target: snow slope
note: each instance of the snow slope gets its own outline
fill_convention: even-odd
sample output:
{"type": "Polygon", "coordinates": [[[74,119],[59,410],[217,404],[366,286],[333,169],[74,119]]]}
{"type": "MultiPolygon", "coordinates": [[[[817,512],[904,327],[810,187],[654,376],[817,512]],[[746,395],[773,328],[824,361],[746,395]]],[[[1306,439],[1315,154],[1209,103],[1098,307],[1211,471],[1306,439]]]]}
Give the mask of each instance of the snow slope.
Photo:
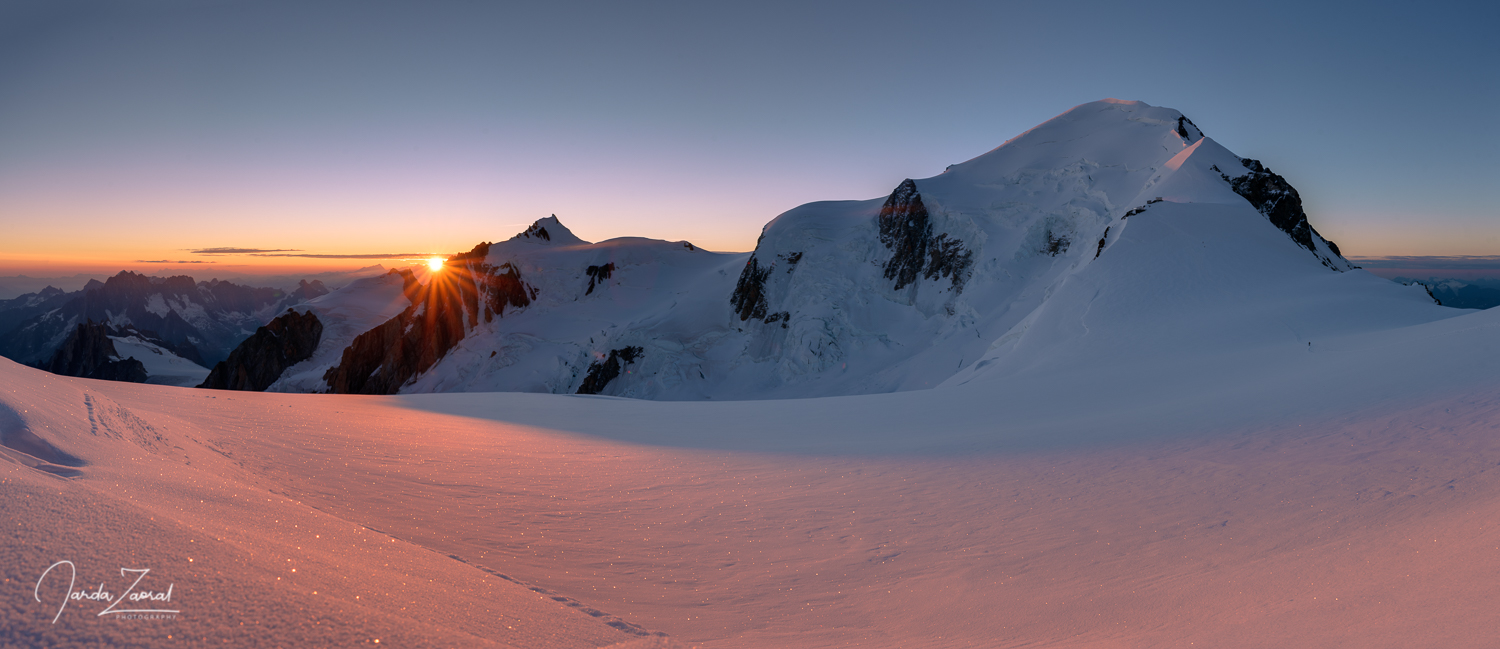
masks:
{"type": "MultiPolygon", "coordinates": [[[[167,632],[192,646],[232,642],[348,644],[375,637],[403,645],[597,646],[635,637],[597,622],[620,620],[701,647],[1217,646],[1486,646],[1493,641],[1500,453],[1500,311],[1485,311],[1425,322],[1421,300],[1384,305],[1409,322],[1340,329],[1348,304],[1307,299],[1274,277],[1230,287],[1223,304],[1244,296],[1266,313],[1222,348],[1181,336],[1203,321],[1150,337],[1198,295],[1161,289],[1123,328],[1125,342],[1177,352],[1138,366],[1147,353],[1122,346],[1109,358],[1089,354],[1121,340],[1086,318],[1065,333],[1086,347],[1053,365],[1022,362],[1047,339],[1029,333],[966,378],[934,390],[778,401],[668,402],[549,394],[297,395],[188,391],[57,377],[0,362],[8,498],[0,500],[17,542],[0,545],[14,573],[3,583],[7,641],[18,644],[150,644],[167,632]],[[72,558],[92,585],[118,564],[147,566],[177,585],[183,614],[177,621],[101,623],[87,601],[50,626],[53,609],[28,599],[37,575],[55,560],[72,558]],[[1291,323],[1277,332],[1261,331],[1262,320],[1291,323]]],[[[1328,274],[1320,298],[1361,290],[1359,273],[1328,274]]]]}
{"type": "Polygon", "coordinates": [[[731,357],[738,351],[725,340],[734,329],[714,316],[745,255],[708,252],[686,243],[625,237],[592,244],[581,241],[553,218],[538,222],[552,234],[552,241],[538,242],[523,235],[490,247],[488,261],[512,264],[537,295],[529,306],[480,325],[430,371],[415,379],[405,390],[414,392],[473,391],[577,392],[591,365],[606,359],[611,350],[641,346],[644,358],[623,371],[625,377],[650,376],[649,382],[638,384],[631,396],[650,397],[665,393],[701,397],[706,393],[701,378],[717,357],[731,357]]]}
{"type": "Polygon", "coordinates": [[[209,369],[181,357],[157,344],[138,335],[109,336],[120,358],[134,358],[142,362],[148,376],[147,383],[191,387],[202,383],[209,373],[209,369]]]}
{"type": "MultiPolygon", "coordinates": [[[[347,416],[309,398],[266,396],[252,402],[221,393],[61,377],[0,360],[0,479],[6,495],[0,502],[8,527],[0,551],[8,570],[0,589],[0,643],[9,646],[338,646],[597,647],[658,638],[619,619],[479,565],[459,561],[301,502],[265,470],[265,462],[289,461],[305,467],[308,457],[243,455],[224,434],[240,424],[281,423],[266,410],[308,406],[321,415],[347,416]],[[106,614],[110,600],[74,600],[59,610],[74,575],[78,592],[101,589],[116,598],[128,593],[172,591],[170,600],[127,601],[119,607],[178,611],[171,617],[145,619],[106,614]],[[151,570],[136,588],[120,568],[151,570]],[[59,561],[73,562],[47,573],[59,561]]],[[[296,439],[274,431],[267,439],[296,446],[296,439]]]]}

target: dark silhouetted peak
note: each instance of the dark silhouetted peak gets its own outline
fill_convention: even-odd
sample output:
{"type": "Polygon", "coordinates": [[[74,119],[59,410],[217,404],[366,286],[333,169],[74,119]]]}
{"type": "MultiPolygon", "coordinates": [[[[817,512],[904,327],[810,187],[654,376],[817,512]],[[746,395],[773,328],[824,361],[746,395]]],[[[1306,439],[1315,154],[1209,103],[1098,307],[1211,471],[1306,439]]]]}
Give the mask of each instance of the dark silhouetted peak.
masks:
{"type": "Polygon", "coordinates": [[[450,263],[459,262],[463,262],[471,260],[483,261],[488,256],[490,248],[493,244],[489,242],[481,242],[468,252],[454,255],[447,260],[450,263]]]}
{"type": "Polygon", "coordinates": [[[48,285],[36,294],[37,296],[44,299],[60,295],[64,293],[61,289],[48,285]]]}
{"type": "Polygon", "coordinates": [[[88,321],[77,325],[47,363],[41,368],[55,374],[104,380],[143,383],[148,379],[143,363],[133,358],[121,360],[109,336],[112,332],[107,324],[88,321]]]}
{"type": "Polygon", "coordinates": [[[306,280],[299,280],[299,287],[290,294],[297,302],[304,302],[329,293],[330,291],[322,281],[316,279],[310,282],[306,280]]]}
{"type": "Polygon", "coordinates": [[[301,313],[289,311],[261,327],[232,351],[227,359],[216,364],[205,381],[197,387],[205,388],[250,391],[263,391],[276,381],[287,368],[311,357],[321,340],[323,325],[312,312],[301,313]]]}

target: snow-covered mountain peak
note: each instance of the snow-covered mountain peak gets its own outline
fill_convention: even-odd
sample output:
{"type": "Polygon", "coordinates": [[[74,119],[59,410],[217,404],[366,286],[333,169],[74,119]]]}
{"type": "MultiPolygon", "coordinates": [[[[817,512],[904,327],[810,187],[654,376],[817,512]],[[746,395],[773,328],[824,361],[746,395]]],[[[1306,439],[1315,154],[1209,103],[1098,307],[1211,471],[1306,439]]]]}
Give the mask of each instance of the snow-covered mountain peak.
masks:
{"type": "Polygon", "coordinates": [[[529,243],[562,246],[583,245],[589,243],[573,234],[554,214],[536,221],[524,231],[503,243],[529,243]]]}
{"type": "MultiPolygon", "coordinates": [[[[1082,104],[938,176],[902,180],[889,195],[862,201],[833,201],[804,204],[770,220],[750,254],[726,255],[699,250],[687,243],[625,237],[590,244],[576,237],[552,215],[501,244],[483,243],[453,259],[418,292],[404,291],[390,281],[388,320],[353,338],[339,354],[320,348],[306,376],[330,391],[371,393],[479,390],[570,392],[663,399],[808,397],[931,388],[993,353],[994,343],[1040,319],[1047,306],[1084,277],[1133,277],[1182,284],[1175,276],[1213,276],[1228,283],[1259,263],[1299,276],[1351,269],[1335,247],[1314,232],[1291,185],[1257,161],[1236,157],[1179,111],[1138,102],[1111,99],[1082,104]],[[1223,249],[1244,257],[1232,272],[1217,272],[1205,251],[1223,249]],[[1202,219],[1185,239],[1186,219],[1202,219]]],[[[1126,293],[1106,280],[1099,290],[1126,293]]]]}

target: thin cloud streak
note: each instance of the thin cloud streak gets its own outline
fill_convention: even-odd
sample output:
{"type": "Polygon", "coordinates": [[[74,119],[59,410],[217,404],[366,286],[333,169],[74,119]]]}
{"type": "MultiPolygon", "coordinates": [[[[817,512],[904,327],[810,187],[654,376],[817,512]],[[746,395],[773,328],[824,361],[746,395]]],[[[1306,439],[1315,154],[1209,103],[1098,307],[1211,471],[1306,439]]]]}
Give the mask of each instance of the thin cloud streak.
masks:
{"type": "Polygon", "coordinates": [[[219,262],[215,261],[193,260],[135,260],[135,263],[150,263],[154,264],[158,263],[167,264],[215,264],[219,262]]]}
{"type": "Polygon", "coordinates": [[[293,252],[301,252],[301,249],[263,249],[247,248],[225,247],[219,247],[217,248],[209,248],[189,250],[193,254],[207,255],[238,254],[274,253],[293,252]]]}
{"type": "Polygon", "coordinates": [[[424,259],[436,256],[445,258],[449,255],[442,253],[382,253],[380,254],[253,254],[249,256],[260,257],[284,257],[328,259],[424,259]]]}

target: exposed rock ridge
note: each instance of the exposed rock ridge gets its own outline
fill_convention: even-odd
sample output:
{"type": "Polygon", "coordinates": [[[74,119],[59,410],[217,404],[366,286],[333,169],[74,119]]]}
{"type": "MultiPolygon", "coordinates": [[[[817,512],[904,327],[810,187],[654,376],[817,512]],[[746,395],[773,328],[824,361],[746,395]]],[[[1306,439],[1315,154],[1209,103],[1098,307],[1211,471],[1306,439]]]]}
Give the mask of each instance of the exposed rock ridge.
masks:
{"type": "Polygon", "coordinates": [[[1185,116],[1178,116],[1177,125],[1175,129],[1179,136],[1189,143],[1194,142],[1204,137],[1203,132],[1189,119],[1185,116]]]}
{"type": "Polygon", "coordinates": [[[41,369],[60,375],[115,381],[143,383],[149,378],[142,362],[134,358],[121,359],[109,336],[111,332],[106,323],[96,323],[90,320],[79,324],[41,369]]]}
{"type": "Polygon", "coordinates": [[[771,266],[761,267],[755,254],[752,254],[741,273],[731,297],[730,302],[742,322],[752,318],[765,319],[768,308],[765,283],[771,271],[771,266]]]}
{"type": "MultiPolygon", "coordinates": [[[[1257,160],[1242,157],[1241,164],[1249,171],[1242,175],[1232,177],[1217,167],[1213,167],[1238,195],[1243,197],[1279,229],[1286,233],[1299,245],[1322,259],[1314,243],[1314,237],[1322,239],[1335,256],[1342,256],[1336,244],[1321,237],[1311,226],[1303,209],[1299,193],[1284,178],[1274,173],[1257,160]]],[[[1329,265],[1327,260],[1323,260],[1324,264],[1329,265]]]]}
{"type": "Polygon", "coordinates": [[[277,380],[285,369],[312,356],[321,340],[323,325],[312,312],[301,313],[289,311],[261,327],[232,351],[227,359],[216,364],[205,381],[197,387],[226,390],[263,391],[277,380]]]}
{"type": "Polygon", "coordinates": [[[412,294],[412,305],[394,318],[358,336],[344,352],[339,363],[327,371],[324,377],[331,393],[394,394],[405,384],[428,369],[462,341],[474,327],[502,316],[507,308],[525,308],[536,298],[537,290],[523,281],[520,271],[509,262],[495,266],[487,262],[491,243],[481,243],[469,252],[453,256],[441,271],[433,274],[428,284],[412,294]]]}
{"type": "Polygon", "coordinates": [[[884,266],[884,277],[895,281],[895,288],[899,290],[907,285],[914,283],[927,260],[927,246],[932,236],[930,217],[913,180],[907,178],[892,192],[881,209],[878,217],[880,241],[894,253],[884,266]]]}
{"type": "Polygon", "coordinates": [[[596,283],[601,285],[612,276],[615,266],[612,261],[603,265],[591,265],[586,268],[586,275],[590,278],[585,295],[591,294],[596,287],[596,283]]]}
{"type": "Polygon", "coordinates": [[[919,276],[929,279],[949,277],[955,290],[961,290],[973,259],[972,252],[966,249],[962,241],[945,233],[934,236],[930,215],[913,180],[907,178],[894,190],[882,207],[878,217],[880,241],[894,253],[884,266],[884,278],[895,281],[896,291],[916,282],[919,276]]]}
{"type": "Polygon", "coordinates": [[[619,376],[625,366],[633,363],[643,355],[643,348],[636,346],[628,346],[624,348],[611,350],[605,359],[591,363],[587,375],[578,389],[576,394],[598,394],[613,380],[619,376]]]}

